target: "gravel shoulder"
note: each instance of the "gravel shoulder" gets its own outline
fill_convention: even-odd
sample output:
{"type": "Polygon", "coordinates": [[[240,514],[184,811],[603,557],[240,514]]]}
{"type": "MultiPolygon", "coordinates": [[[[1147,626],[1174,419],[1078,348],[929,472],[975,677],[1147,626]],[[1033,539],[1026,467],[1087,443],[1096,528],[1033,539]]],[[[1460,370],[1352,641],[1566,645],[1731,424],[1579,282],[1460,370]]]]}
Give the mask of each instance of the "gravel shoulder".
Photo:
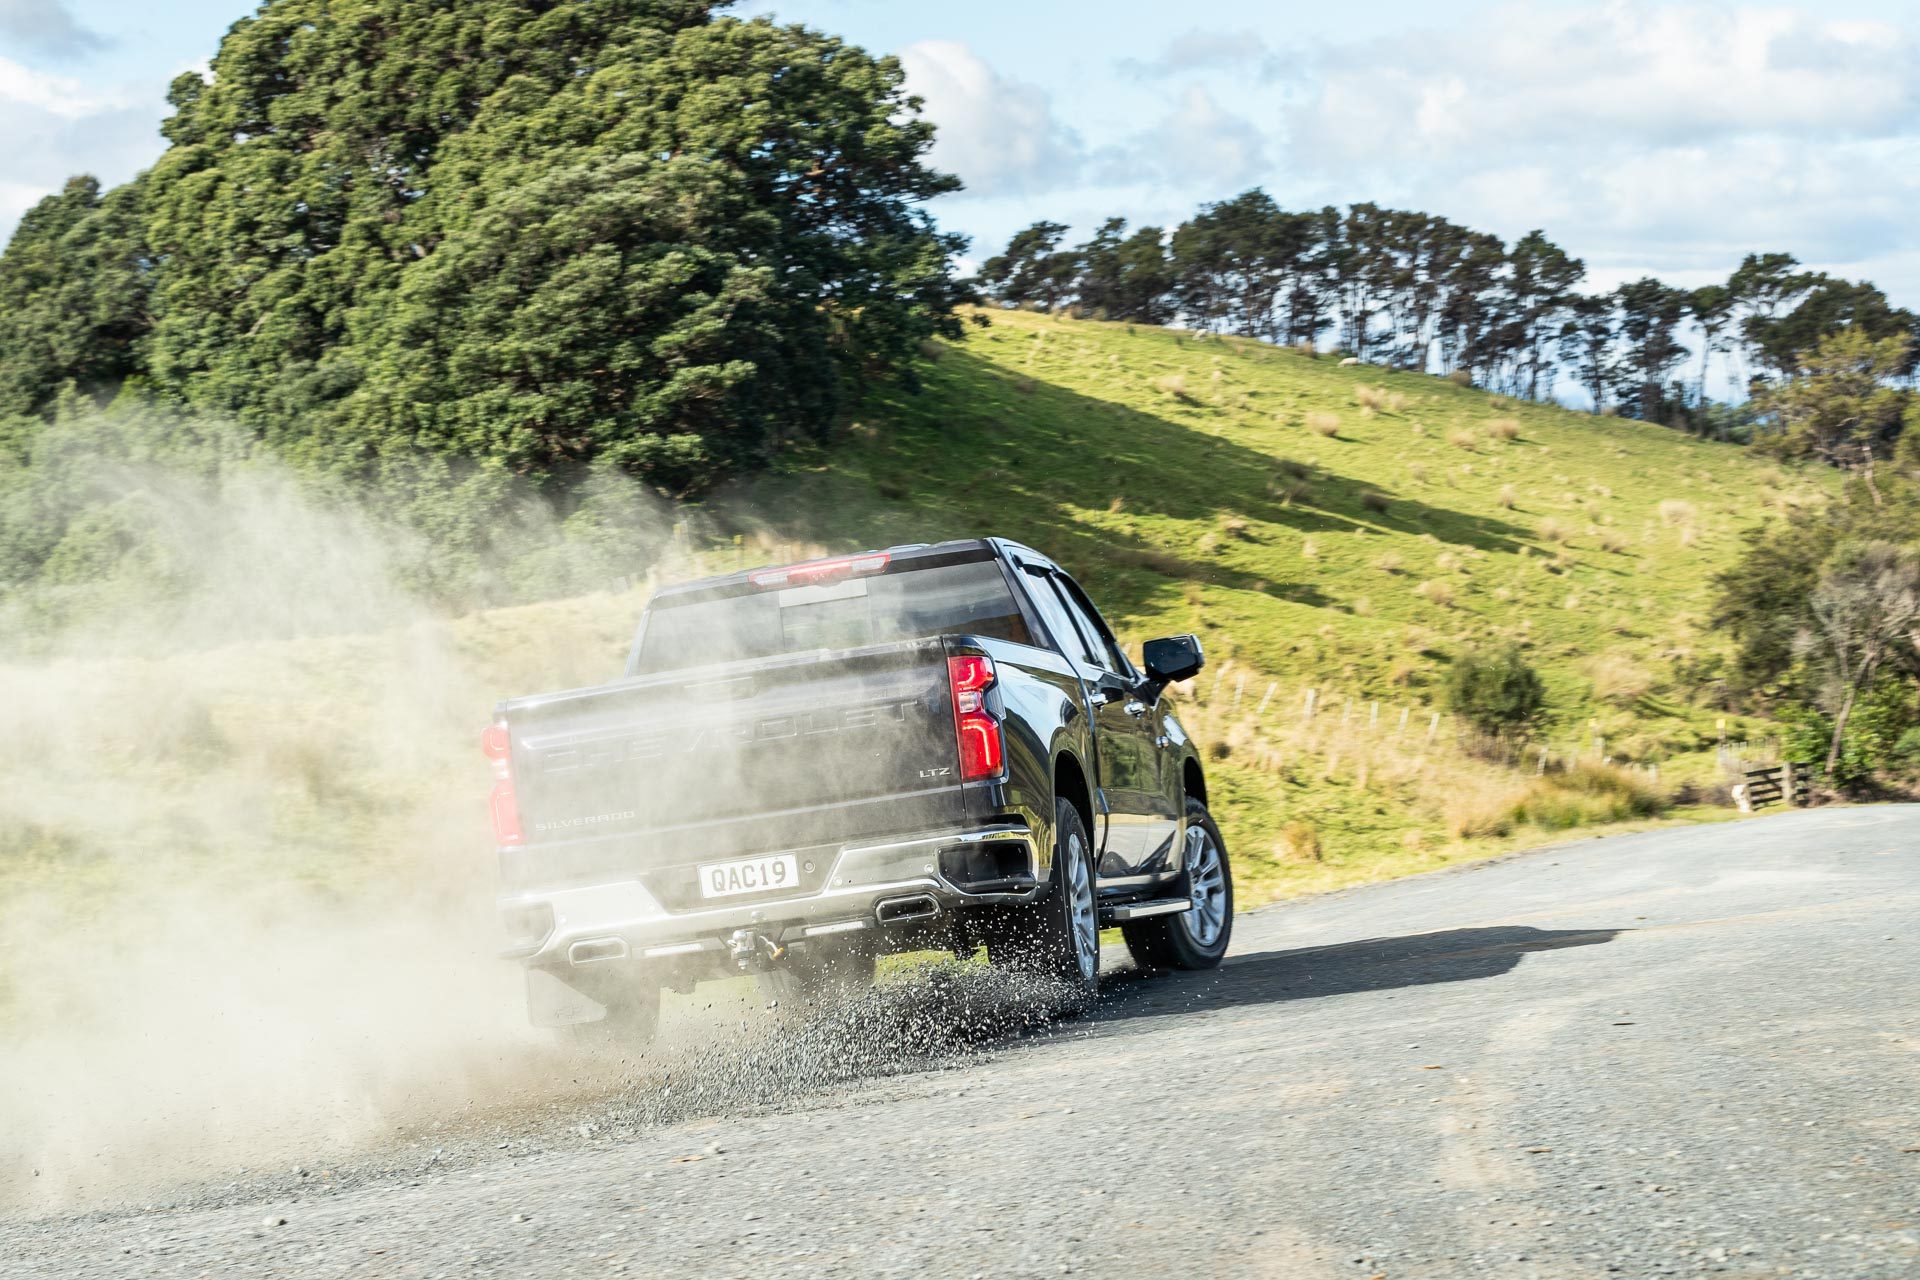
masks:
{"type": "Polygon", "coordinates": [[[804,1031],[749,1022],[657,1062],[594,1065],[516,1110],[410,1135],[380,1156],[160,1192],[142,1205],[0,1221],[0,1275],[504,1276],[1051,1275],[1081,1272],[1239,1276],[1910,1276],[1920,1269],[1920,805],[1796,812],[1738,824],[1607,838],[1279,906],[1241,917],[1232,958],[1219,973],[1143,980],[1122,972],[1090,1018],[1023,1027],[1023,996],[975,973],[942,972],[846,1024],[804,1031]]]}

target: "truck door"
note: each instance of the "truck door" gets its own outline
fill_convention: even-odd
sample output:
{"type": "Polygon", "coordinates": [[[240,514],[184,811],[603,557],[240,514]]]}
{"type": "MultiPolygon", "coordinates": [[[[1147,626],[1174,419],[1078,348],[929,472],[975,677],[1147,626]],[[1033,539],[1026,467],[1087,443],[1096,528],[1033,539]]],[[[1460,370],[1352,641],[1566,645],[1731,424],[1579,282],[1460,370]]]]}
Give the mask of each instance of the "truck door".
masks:
{"type": "Polygon", "coordinates": [[[1103,885],[1112,886],[1151,872],[1151,861],[1173,837],[1172,826],[1159,799],[1152,711],[1137,695],[1139,679],[1075,584],[1061,572],[1029,565],[1030,592],[1066,656],[1073,661],[1091,694],[1097,755],[1096,782],[1107,823],[1098,870],[1103,885]]]}

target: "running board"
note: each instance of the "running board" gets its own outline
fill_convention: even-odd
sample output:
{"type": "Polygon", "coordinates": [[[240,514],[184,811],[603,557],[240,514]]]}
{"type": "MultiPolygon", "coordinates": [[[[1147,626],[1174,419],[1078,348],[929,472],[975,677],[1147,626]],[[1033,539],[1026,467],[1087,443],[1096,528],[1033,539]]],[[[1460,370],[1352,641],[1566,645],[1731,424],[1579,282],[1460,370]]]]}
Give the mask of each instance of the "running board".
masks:
{"type": "Polygon", "coordinates": [[[1191,900],[1187,898],[1176,898],[1131,903],[1104,908],[1100,914],[1103,924],[1115,924],[1157,916],[1181,913],[1191,909],[1191,900]]]}

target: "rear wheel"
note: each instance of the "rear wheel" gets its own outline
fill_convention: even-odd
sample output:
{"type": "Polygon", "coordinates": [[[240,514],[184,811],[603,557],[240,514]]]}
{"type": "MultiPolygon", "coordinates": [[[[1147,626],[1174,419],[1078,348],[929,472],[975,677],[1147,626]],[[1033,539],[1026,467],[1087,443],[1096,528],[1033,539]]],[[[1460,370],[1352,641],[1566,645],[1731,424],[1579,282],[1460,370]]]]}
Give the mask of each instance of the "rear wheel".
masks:
{"type": "Polygon", "coordinates": [[[1090,1000],[1098,988],[1099,938],[1091,846],[1081,816],[1068,800],[1056,800],[1053,885],[1049,893],[1036,903],[1011,910],[1000,918],[988,939],[989,960],[1062,984],[1076,1004],[1090,1000]]]}
{"type": "Polygon", "coordinates": [[[801,1008],[834,1003],[847,999],[870,987],[875,978],[876,958],[871,950],[852,946],[811,943],[796,951],[783,966],[756,973],[756,979],[761,993],[769,1001],[782,1008],[801,1008]]]}
{"type": "Polygon", "coordinates": [[[1187,804],[1185,867],[1181,883],[1191,905],[1185,913],[1154,917],[1123,925],[1123,935],[1136,962],[1144,968],[1198,970],[1216,968],[1223,959],[1232,935],[1233,893],[1230,867],[1223,839],[1204,805],[1191,798],[1187,804]]]}

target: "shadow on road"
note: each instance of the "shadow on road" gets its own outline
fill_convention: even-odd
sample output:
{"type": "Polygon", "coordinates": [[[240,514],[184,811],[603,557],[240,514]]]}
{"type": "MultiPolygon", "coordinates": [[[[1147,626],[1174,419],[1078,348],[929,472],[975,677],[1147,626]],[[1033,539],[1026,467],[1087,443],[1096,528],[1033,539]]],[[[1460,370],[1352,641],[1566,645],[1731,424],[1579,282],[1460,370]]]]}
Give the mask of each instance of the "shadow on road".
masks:
{"type": "Polygon", "coordinates": [[[1220,1008],[1291,1001],[1493,977],[1510,971],[1529,953],[1611,942],[1622,930],[1549,931],[1520,925],[1447,930],[1426,934],[1370,939],[1332,946],[1260,953],[1230,959],[1221,969],[1212,972],[1151,975],[1133,969],[1107,976],[1104,996],[1089,1021],[1100,1023],[1176,1014],[1196,1007],[1220,1008]]]}

